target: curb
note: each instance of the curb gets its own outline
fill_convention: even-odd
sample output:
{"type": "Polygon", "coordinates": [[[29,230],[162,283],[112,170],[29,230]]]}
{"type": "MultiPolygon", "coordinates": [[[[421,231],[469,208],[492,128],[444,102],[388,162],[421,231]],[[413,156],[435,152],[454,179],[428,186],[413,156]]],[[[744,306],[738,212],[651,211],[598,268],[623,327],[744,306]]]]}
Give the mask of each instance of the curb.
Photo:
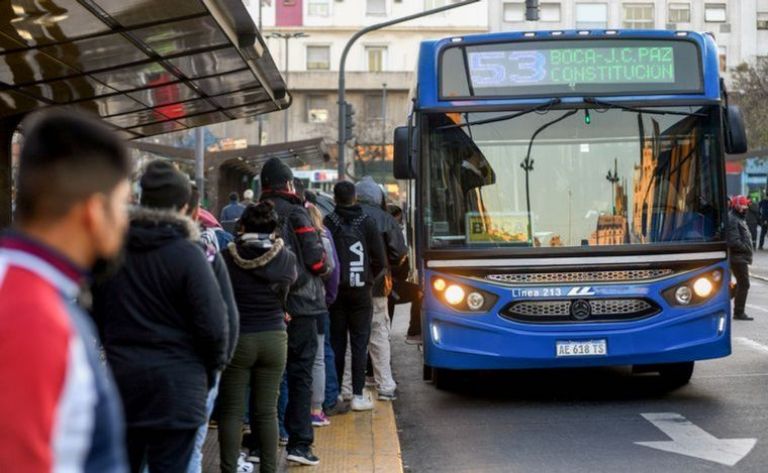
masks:
{"type": "Polygon", "coordinates": [[[749,275],[750,277],[764,282],[768,282],[768,277],[755,274],[750,272],[749,275]]]}

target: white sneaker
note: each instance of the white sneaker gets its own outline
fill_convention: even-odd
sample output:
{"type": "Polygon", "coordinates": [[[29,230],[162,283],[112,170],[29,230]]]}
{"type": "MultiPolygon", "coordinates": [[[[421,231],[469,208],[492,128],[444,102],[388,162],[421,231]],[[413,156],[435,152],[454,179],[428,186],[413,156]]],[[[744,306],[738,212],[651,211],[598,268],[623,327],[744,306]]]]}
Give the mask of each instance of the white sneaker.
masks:
{"type": "Polygon", "coordinates": [[[355,395],[351,402],[351,409],[354,411],[363,411],[372,410],[374,405],[371,399],[365,395],[355,395]]]}
{"type": "Polygon", "coordinates": [[[246,454],[242,451],[238,459],[237,472],[240,473],[253,473],[254,469],[254,465],[246,461],[246,454]]]}

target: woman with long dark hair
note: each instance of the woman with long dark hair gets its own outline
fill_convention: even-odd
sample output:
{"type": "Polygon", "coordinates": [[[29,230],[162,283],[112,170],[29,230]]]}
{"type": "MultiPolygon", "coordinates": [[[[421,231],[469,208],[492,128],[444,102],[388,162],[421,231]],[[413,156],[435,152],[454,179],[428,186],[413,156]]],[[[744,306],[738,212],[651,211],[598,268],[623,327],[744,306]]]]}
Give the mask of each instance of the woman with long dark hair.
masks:
{"type": "Polygon", "coordinates": [[[251,388],[252,430],[260,446],[260,469],[262,473],[276,471],[278,445],[277,402],[279,387],[286,363],[287,345],[285,300],[290,286],[297,278],[297,258],[276,234],[278,217],[271,202],[263,201],[246,207],[237,224],[238,235],[235,242],[229,244],[223,255],[228,268],[240,317],[240,337],[232,360],[222,374],[219,398],[219,435],[221,466],[223,473],[237,472],[237,460],[240,452],[242,421],[245,412],[247,387],[251,388]]]}

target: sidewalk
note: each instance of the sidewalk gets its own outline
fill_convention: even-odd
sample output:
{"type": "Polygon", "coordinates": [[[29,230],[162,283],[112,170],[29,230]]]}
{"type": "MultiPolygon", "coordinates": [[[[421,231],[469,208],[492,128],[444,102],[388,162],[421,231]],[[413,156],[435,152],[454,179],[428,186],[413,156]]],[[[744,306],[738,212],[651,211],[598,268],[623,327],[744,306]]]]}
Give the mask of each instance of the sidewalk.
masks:
{"type": "Polygon", "coordinates": [[[753,257],[753,264],[749,267],[750,274],[753,278],[768,282],[768,250],[755,250],[753,257]]]}
{"type": "MultiPolygon", "coordinates": [[[[375,401],[374,411],[364,412],[350,412],[344,415],[331,417],[331,426],[315,428],[315,439],[314,452],[321,460],[319,465],[314,467],[304,466],[291,467],[289,471],[315,473],[403,473],[401,453],[392,403],[375,401]]],[[[204,449],[204,473],[219,473],[219,454],[217,438],[218,430],[210,430],[204,449]]],[[[281,463],[277,471],[284,472],[288,471],[283,447],[280,451],[281,463]]],[[[258,467],[253,471],[259,472],[258,467]]]]}

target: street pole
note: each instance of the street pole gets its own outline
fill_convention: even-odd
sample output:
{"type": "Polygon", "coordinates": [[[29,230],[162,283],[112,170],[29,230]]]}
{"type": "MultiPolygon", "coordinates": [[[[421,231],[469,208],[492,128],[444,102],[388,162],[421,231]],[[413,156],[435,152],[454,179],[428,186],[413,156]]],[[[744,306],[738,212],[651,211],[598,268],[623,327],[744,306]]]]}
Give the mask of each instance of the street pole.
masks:
{"type": "MultiPolygon", "coordinates": [[[[263,115],[260,114],[257,118],[258,122],[258,125],[257,129],[258,133],[258,137],[257,141],[259,146],[263,145],[262,144],[263,124],[263,115]]],[[[259,0],[258,9],[258,26],[259,34],[262,34],[263,26],[262,20],[263,0],[259,0]]]]}
{"type": "Polygon", "coordinates": [[[201,200],[205,200],[204,185],[205,187],[204,170],[204,157],[205,153],[204,136],[204,126],[199,126],[194,130],[195,140],[195,179],[201,200]]]}
{"type": "MultiPolygon", "coordinates": [[[[289,41],[290,37],[287,33],[284,38],[285,38],[285,82],[286,90],[288,90],[288,84],[289,62],[289,41]]],[[[290,107],[289,107],[284,110],[284,142],[288,142],[289,111],[290,107]]]]}
{"type": "MultiPolygon", "coordinates": [[[[289,63],[289,43],[290,39],[299,38],[304,38],[310,36],[303,32],[297,32],[293,33],[289,32],[285,33],[274,32],[269,35],[270,38],[280,38],[285,40],[285,50],[284,81],[287,89],[288,85],[289,63]]],[[[284,142],[288,142],[289,109],[284,110],[284,142]]],[[[259,137],[259,142],[261,142],[261,134],[259,137]]]]}
{"type": "Polygon", "coordinates": [[[382,87],[382,160],[385,161],[386,159],[386,130],[387,108],[387,84],[383,82],[382,87]]]}
{"type": "Polygon", "coordinates": [[[466,0],[459,3],[450,4],[437,8],[395,19],[372,25],[364,28],[356,32],[348,41],[342,53],[339,69],[338,100],[338,180],[345,180],[346,176],[345,153],[345,106],[346,102],[345,97],[345,70],[346,60],[349,52],[354,43],[362,36],[369,32],[377,30],[393,25],[445,11],[479,2],[481,0],[466,0]]]}
{"type": "Polygon", "coordinates": [[[619,180],[617,168],[617,158],[615,158],[614,163],[614,167],[613,174],[609,168],[606,178],[611,184],[612,196],[612,214],[616,216],[615,187],[619,180]]]}

